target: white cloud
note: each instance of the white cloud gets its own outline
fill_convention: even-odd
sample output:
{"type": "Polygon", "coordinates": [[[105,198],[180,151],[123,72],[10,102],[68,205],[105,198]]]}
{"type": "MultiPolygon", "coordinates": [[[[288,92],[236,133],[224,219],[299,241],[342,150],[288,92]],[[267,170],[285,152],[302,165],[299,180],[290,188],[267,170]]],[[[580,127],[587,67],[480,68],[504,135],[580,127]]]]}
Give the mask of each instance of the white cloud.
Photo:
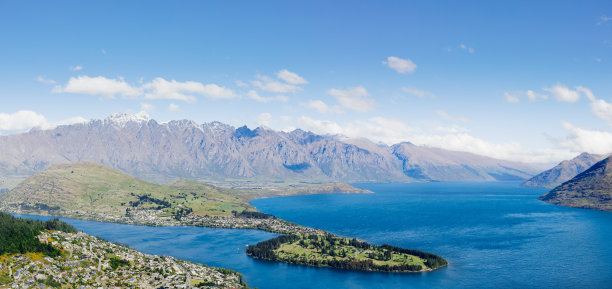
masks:
{"type": "Polygon", "coordinates": [[[21,110],[12,114],[0,113],[0,131],[22,131],[34,127],[38,127],[43,126],[47,124],[46,118],[42,115],[32,111],[25,110],[21,110]]]}
{"type": "Polygon", "coordinates": [[[73,124],[82,123],[88,122],[88,120],[82,117],[73,117],[71,118],[59,121],[49,125],[42,127],[52,128],[63,125],[69,125],[73,124]]]}
{"type": "Polygon", "coordinates": [[[282,95],[277,95],[273,98],[276,100],[284,102],[286,102],[290,99],[286,96],[282,95]]]}
{"type": "Polygon", "coordinates": [[[239,80],[236,80],[235,82],[236,86],[241,87],[241,88],[248,87],[249,85],[249,84],[239,80]]]}
{"type": "Polygon", "coordinates": [[[304,116],[303,116],[298,119],[298,123],[307,128],[306,129],[318,134],[328,134],[335,135],[344,133],[342,127],[336,123],[331,121],[325,120],[318,120],[314,119],[304,116]]]}
{"type": "Polygon", "coordinates": [[[569,134],[565,139],[557,139],[551,138],[552,142],[560,147],[568,149],[574,152],[587,152],[595,154],[608,154],[612,152],[612,133],[605,131],[592,130],[576,127],[569,123],[565,122],[562,124],[569,134]]]}
{"type": "MultiPolygon", "coordinates": [[[[591,109],[594,115],[608,122],[608,124],[612,126],[612,104],[605,101],[605,100],[593,98],[591,102],[591,109]]],[[[611,150],[612,152],[612,147],[611,150]]]]}
{"type": "Polygon", "coordinates": [[[369,94],[366,89],[362,86],[357,87],[351,87],[345,90],[337,89],[330,89],[326,92],[330,95],[335,96],[337,100],[343,107],[357,111],[362,112],[368,111],[372,109],[377,104],[373,99],[367,98],[369,94]]]}
{"type": "Polygon", "coordinates": [[[277,75],[278,78],[281,79],[290,84],[296,85],[303,84],[307,84],[308,82],[303,78],[295,73],[289,71],[285,69],[285,70],[280,71],[277,75]]]}
{"type": "Polygon", "coordinates": [[[612,20],[612,17],[609,17],[605,15],[603,16],[601,16],[599,22],[598,20],[597,25],[601,25],[607,22],[612,20]]]}
{"type": "Polygon", "coordinates": [[[341,125],[330,120],[318,120],[303,116],[297,121],[302,127],[319,134],[341,135],[353,138],[367,138],[375,142],[382,142],[390,145],[405,141],[409,141],[415,144],[441,148],[451,150],[468,152],[500,159],[533,163],[543,163],[556,162],[563,159],[568,159],[575,156],[575,152],[565,149],[530,149],[522,147],[519,143],[493,143],[475,137],[465,133],[466,129],[460,127],[448,128],[441,128],[442,134],[422,134],[419,129],[407,125],[401,121],[382,117],[375,117],[364,120],[358,120],[341,125]]]}
{"type": "Polygon", "coordinates": [[[302,90],[302,88],[298,86],[281,82],[264,76],[258,76],[259,80],[252,81],[252,85],[261,89],[268,92],[279,93],[294,93],[298,91],[302,90]]]}
{"type": "Polygon", "coordinates": [[[526,95],[530,101],[535,101],[539,99],[548,99],[548,95],[537,93],[531,90],[527,90],[525,94],[527,94],[526,95]]]}
{"type": "Polygon", "coordinates": [[[559,101],[568,102],[575,102],[579,99],[581,94],[580,91],[576,90],[572,90],[565,86],[559,83],[549,88],[544,88],[544,90],[550,93],[552,97],[559,101]]]}
{"type": "MultiPolygon", "coordinates": [[[[309,83],[305,79],[295,73],[289,71],[285,69],[277,73],[277,79],[274,79],[268,76],[262,75],[256,75],[257,80],[251,81],[251,85],[262,90],[267,92],[278,93],[294,93],[302,90],[303,89],[300,85],[309,83]],[[283,81],[279,81],[278,79],[282,80],[283,81]]],[[[280,98],[277,100],[281,100],[280,98]]]]}
{"type": "Polygon", "coordinates": [[[348,122],[343,125],[327,120],[318,120],[303,116],[297,122],[308,130],[312,131],[318,134],[329,135],[340,135],[355,138],[367,138],[379,142],[390,144],[398,143],[407,140],[407,136],[415,130],[398,120],[381,117],[374,117],[364,120],[357,120],[352,122],[348,122]]]}
{"type": "Polygon", "coordinates": [[[518,97],[507,92],[504,92],[504,95],[507,102],[512,103],[516,103],[520,102],[520,99],[518,97]]]}
{"type": "Polygon", "coordinates": [[[84,68],[80,65],[75,65],[77,66],[73,66],[69,68],[70,70],[75,71],[80,71],[84,68]]]}
{"type": "Polygon", "coordinates": [[[180,100],[188,102],[194,102],[197,98],[192,94],[204,95],[214,99],[227,99],[237,97],[233,90],[213,84],[203,84],[199,82],[192,81],[178,82],[174,80],[170,81],[158,77],[151,82],[143,85],[142,87],[147,91],[144,96],[145,99],[171,99],[180,100]]]}
{"type": "Polygon", "coordinates": [[[458,121],[465,122],[469,121],[469,119],[465,117],[461,116],[453,116],[444,111],[440,110],[439,109],[436,113],[441,117],[447,120],[454,121],[458,121]]]}
{"type": "Polygon", "coordinates": [[[180,110],[180,106],[173,103],[171,103],[170,105],[169,103],[168,110],[171,111],[178,111],[180,110]]]}
{"type": "Polygon", "coordinates": [[[305,107],[317,110],[320,113],[343,113],[342,109],[338,106],[330,106],[320,100],[312,100],[307,103],[302,105],[306,106],[305,107]]]}
{"type": "Polygon", "coordinates": [[[106,53],[108,52],[104,49],[101,49],[100,52],[104,55],[108,54],[106,53]]]}
{"type": "Polygon", "coordinates": [[[417,96],[420,98],[425,98],[427,97],[434,98],[437,96],[436,95],[430,92],[418,89],[414,87],[402,87],[402,90],[406,93],[417,96]]]}
{"type": "Polygon", "coordinates": [[[583,95],[588,99],[592,101],[596,100],[594,95],[591,91],[590,89],[581,86],[577,86],[576,89],[576,91],[582,95],[583,95]]]}
{"type": "Polygon", "coordinates": [[[24,132],[32,128],[51,129],[59,125],[65,125],[86,122],[87,120],[81,117],[75,117],[53,123],[49,123],[43,115],[30,110],[23,110],[10,114],[4,113],[0,113],[0,134],[4,134],[24,132]]]}
{"type": "Polygon", "coordinates": [[[133,87],[122,79],[111,79],[100,76],[96,77],[82,76],[75,77],[71,77],[65,87],[57,86],[53,89],[53,92],[59,92],[83,94],[96,95],[100,95],[107,98],[115,98],[117,95],[121,95],[125,97],[136,97],[141,93],[139,89],[133,87]]]}
{"type": "Polygon", "coordinates": [[[68,82],[64,87],[57,85],[52,92],[61,93],[59,92],[95,95],[100,95],[106,98],[114,98],[118,95],[129,98],[136,98],[141,96],[145,99],[167,99],[180,100],[193,103],[196,99],[196,95],[200,95],[215,99],[227,99],[237,97],[233,90],[213,84],[205,84],[194,81],[179,82],[175,80],[169,81],[159,77],[151,81],[140,86],[133,86],[128,83],[122,78],[115,79],[111,79],[101,76],[96,77],[83,76],[71,77],[68,82]]]}
{"type": "Polygon", "coordinates": [[[409,59],[404,59],[397,57],[393,56],[389,56],[386,61],[381,62],[390,68],[401,74],[410,73],[414,72],[417,68],[417,65],[409,59]]]}
{"type": "Polygon", "coordinates": [[[531,101],[536,101],[540,99],[544,100],[549,98],[549,96],[545,94],[538,93],[534,91],[530,90],[528,90],[524,92],[516,92],[512,93],[508,92],[504,92],[504,96],[507,102],[512,103],[516,103],[520,102],[520,99],[525,97],[531,101]]]}
{"type": "Polygon", "coordinates": [[[150,112],[155,110],[155,106],[149,103],[141,103],[141,111],[148,112],[150,112]]]}
{"type": "Polygon", "coordinates": [[[273,100],[285,102],[288,101],[288,97],[282,95],[278,95],[274,97],[263,97],[258,94],[257,91],[253,90],[250,90],[247,94],[248,97],[259,102],[261,102],[265,103],[271,101],[275,101],[273,100]]]}
{"type": "Polygon", "coordinates": [[[494,143],[483,140],[466,133],[450,133],[441,135],[423,134],[412,135],[409,140],[415,144],[441,148],[451,150],[468,152],[500,159],[530,163],[542,163],[559,162],[557,161],[574,157],[576,154],[567,150],[553,149],[529,149],[522,146],[518,143],[494,143]]]}
{"type": "Polygon", "coordinates": [[[261,113],[257,118],[257,124],[260,126],[269,126],[272,119],[272,115],[269,113],[261,113]]]}
{"type": "Polygon", "coordinates": [[[464,44],[463,43],[459,45],[460,48],[464,50],[469,52],[470,53],[472,54],[476,51],[473,48],[469,47],[468,47],[464,44]]]}
{"type": "Polygon", "coordinates": [[[41,83],[48,84],[55,84],[56,82],[56,81],[49,79],[47,79],[41,76],[38,76],[36,80],[41,83]]]}

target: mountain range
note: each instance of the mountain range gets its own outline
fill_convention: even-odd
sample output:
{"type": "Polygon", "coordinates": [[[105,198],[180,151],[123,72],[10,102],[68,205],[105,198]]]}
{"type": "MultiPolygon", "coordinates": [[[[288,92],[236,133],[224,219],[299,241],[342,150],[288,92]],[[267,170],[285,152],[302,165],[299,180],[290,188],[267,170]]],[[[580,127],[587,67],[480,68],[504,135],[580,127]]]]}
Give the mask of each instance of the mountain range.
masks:
{"type": "Polygon", "coordinates": [[[573,207],[612,211],[612,157],[607,157],[576,176],[570,180],[555,188],[548,193],[540,197],[541,200],[558,205],[573,207]]]}
{"type": "Polygon", "coordinates": [[[583,153],[570,160],[564,160],[554,167],[548,170],[544,171],[528,180],[521,185],[525,186],[532,187],[554,188],[571,179],[589,168],[599,161],[605,158],[605,155],[600,155],[585,153],[583,153]]]}
{"type": "Polygon", "coordinates": [[[118,113],[101,120],[92,120],[82,123],[60,126],[48,130],[34,129],[26,133],[0,137],[0,174],[4,180],[23,179],[58,163],[96,162],[145,180],[160,184],[179,178],[197,179],[215,183],[249,183],[255,186],[262,183],[392,182],[437,181],[483,181],[527,179],[538,172],[530,165],[496,159],[469,153],[415,145],[405,142],[389,146],[375,143],[365,139],[349,139],[337,136],[319,135],[298,129],[290,132],[276,131],[262,127],[251,129],[245,126],[236,128],[219,122],[199,124],[189,120],[176,120],[160,123],[142,114],[133,115],[118,113]]]}

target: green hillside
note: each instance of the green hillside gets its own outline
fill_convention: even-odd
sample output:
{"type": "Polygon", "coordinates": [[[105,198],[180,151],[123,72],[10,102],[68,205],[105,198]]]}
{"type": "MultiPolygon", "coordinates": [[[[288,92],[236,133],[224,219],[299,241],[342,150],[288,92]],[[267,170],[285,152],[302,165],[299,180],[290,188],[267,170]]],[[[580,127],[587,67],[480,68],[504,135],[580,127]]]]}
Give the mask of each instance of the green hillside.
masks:
{"type": "Polygon", "coordinates": [[[553,189],[548,193],[540,197],[540,200],[550,203],[563,206],[610,211],[612,211],[612,157],[608,157],[598,162],[588,169],[566,182],[553,189]]]}
{"type": "Polygon", "coordinates": [[[231,216],[233,211],[241,212],[247,209],[255,210],[252,206],[232,195],[229,191],[212,186],[186,180],[179,180],[167,185],[159,185],[136,179],[121,172],[92,162],[82,162],[84,163],[55,165],[44,171],[34,175],[27,179],[8,193],[0,195],[0,204],[4,207],[17,207],[23,212],[46,212],[50,214],[60,211],[75,211],[114,216],[122,216],[138,210],[152,210],[164,216],[171,216],[191,214],[205,216],[231,216]]]}

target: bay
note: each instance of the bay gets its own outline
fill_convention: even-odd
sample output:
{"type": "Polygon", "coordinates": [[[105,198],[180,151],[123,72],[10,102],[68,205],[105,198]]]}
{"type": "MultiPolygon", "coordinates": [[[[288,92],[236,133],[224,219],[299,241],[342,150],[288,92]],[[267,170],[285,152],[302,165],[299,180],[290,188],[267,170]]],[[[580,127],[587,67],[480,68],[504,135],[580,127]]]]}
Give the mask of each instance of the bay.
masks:
{"type": "Polygon", "coordinates": [[[151,227],[104,223],[69,219],[63,219],[84,232],[127,245],[147,253],[170,255],[179,258],[240,271],[251,287],[268,288],[566,288],[612,288],[612,249],[609,245],[612,237],[612,213],[555,206],[536,200],[546,190],[520,187],[514,181],[488,183],[361,184],[354,184],[358,187],[371,190],[376,194],[350,195],[318,195],[275,198],[255,200],[251,203],[262,211],[301,225],[323,229],[339,235],[359,238],[375,244],[388,244],[431,252],[443,256],[451,263],[448,267],[429,273],[387,273],[348,271],[284,264],[250,259],[244,252],[246,245],[273,238],[276,234],[252,230],[242,230],[184,227],[151,227]]]}

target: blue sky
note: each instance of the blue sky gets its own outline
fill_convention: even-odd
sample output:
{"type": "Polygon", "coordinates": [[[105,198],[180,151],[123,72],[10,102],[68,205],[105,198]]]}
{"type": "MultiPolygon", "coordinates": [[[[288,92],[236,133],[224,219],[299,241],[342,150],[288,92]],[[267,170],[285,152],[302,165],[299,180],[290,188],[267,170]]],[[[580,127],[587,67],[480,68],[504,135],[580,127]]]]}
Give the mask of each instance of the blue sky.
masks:
{"type": "Polygon", "coordinates": [[[612,4],[604,1],[353,1],[62,1],[0,1],[0,134],[20,133],[36,126],[46,127],[94,118],[101,119],[115,112],[146,113],[156,120],[190,119],[199,123],[215,121],[252,127],[263,125],[280,131],[301,128],[323,134],[339,134],[351,137],[364,137],[389,144],[402,141],[478,153],[505,159],[533,162],[555,162],[583,152],[610,153],[612,143],[612,4]]]}

